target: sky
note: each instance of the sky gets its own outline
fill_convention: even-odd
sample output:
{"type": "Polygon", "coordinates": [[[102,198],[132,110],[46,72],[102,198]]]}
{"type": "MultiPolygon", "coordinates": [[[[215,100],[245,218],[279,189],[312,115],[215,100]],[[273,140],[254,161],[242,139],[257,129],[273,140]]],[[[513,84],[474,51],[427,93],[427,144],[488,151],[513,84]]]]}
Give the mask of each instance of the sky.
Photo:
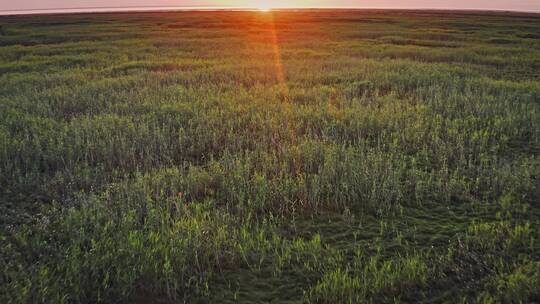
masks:
{"type": "Polygon", "coordinates": [[[540,11],[540,0],[16,0],[0,0],[0,10],[23,10],[46,9],[73,8],[118,7],[163,6],[215,6],[222,7],[226,6],[239,7],[333,7],[402,8],[477,9],[515,10],[526,11],[540,11]]]}

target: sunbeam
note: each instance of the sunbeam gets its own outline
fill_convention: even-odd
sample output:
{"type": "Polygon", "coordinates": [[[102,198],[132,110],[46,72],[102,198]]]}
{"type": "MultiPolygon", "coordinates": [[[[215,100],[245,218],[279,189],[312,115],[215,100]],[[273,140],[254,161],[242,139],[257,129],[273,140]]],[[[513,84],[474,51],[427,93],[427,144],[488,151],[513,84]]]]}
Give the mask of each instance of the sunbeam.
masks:
{"type": "Polygon", "coordinates": [[[274,13],[270,13],[270,28],[271,36],[272,42],[271,40],[273,50],[275,71],[277,80],[280,88],[280,91],[285,100],[288,100],[288,89],[285,78],[284,68],[283,68],[281,52],[279,44],[279,40],[277,34],[276,26],[275,17],[274,13]]]}

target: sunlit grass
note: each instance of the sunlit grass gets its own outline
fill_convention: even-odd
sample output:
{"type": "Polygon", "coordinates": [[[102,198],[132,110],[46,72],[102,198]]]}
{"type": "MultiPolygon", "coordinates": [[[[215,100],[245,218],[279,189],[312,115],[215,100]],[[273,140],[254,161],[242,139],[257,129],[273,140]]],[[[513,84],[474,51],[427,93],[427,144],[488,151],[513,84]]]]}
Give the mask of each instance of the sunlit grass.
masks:
{"type": "Polygon", "coordinates": [[[304,303],[472,302],[531,302],[540,297],[539,216],[540,136],[539,31],[538,18],[485,15],[366,11],[295,12],[275,10],[268,14],[256,12],[204,12],[2,17],[0,41],[0,270],[0,303],[232,302],[237,303],[291,302],[304,303]]]}

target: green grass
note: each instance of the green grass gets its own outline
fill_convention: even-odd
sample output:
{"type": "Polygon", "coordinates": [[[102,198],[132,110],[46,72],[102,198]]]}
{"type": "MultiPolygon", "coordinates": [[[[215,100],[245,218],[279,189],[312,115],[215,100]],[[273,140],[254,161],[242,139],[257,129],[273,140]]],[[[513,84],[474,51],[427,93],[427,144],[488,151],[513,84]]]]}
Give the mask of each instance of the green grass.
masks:
{"type": "Polygon", "coordinates": [[[439,302],[527,303],[540,300],[540,21],[537,16],[488,13],[369,11],[130,13],[0,17],[0,303],[125,303],[242,302],[338,303],[439,302]]]}

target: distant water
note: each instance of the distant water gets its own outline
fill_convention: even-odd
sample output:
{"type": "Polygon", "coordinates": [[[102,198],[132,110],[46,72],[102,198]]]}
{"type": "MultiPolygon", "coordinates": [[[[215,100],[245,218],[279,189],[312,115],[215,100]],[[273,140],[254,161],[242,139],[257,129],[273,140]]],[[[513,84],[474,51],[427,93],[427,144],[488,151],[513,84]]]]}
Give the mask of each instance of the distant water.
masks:
{"type": "MultiPolygon", "coordinates": [[[[174,11],[215,11],[219,10],[232,11],[260,11],[256,8],[250,8],[219,6],[148,6],[126,7],[112,7],[97,7],[75,8],[59,8],[39,9],[17,10],[0,10],[0,15],[16,15],[39,14],[81,13],[98,13],[121,12],[151,12],[174,11]]],[[[418,8],[380,7],[307,7],[303,8],[282,8],[288,10],[302,10],[337,9],[359,10],[366,9],[377,9],[385,10],[389,9],[408,10],[433,10],[437,11],[444,10],[469,11],[482,11],[505,12],[528,13],[540,13],[540,10],[513,10],[491,9],[470,9],[448,8],[418,8]]]]}

